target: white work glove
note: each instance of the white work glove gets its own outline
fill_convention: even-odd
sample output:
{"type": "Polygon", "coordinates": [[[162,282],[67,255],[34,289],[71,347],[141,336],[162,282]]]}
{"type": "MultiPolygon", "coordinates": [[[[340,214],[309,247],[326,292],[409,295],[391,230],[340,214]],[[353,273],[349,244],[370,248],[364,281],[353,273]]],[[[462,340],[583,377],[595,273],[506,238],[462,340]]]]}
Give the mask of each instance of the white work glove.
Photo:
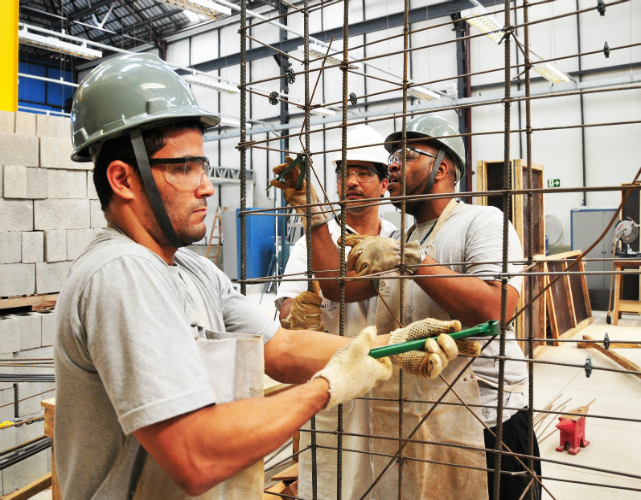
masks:
{"type": "MultiPolygon", "coordinates": [[[[369,275],[399,268],[401,263],[401,241],[391,238],[384,238],[364,235],[350,234],[345,239],[345,246],[352,247],[347,264],[347,271],[356,271],[357,276],[369,275]]],[[[426,256],[418,241],[414,241],[405,244],[404,251],[406,269],[413,274],[426,256]]]]}
{"type": "Polygon", "coordinates": [[[296,296],[293,300],[289,315],[281,321],[283,327],[289,330],[310,330],[324,332],[325,328],[321,313],[321,307],[323,300],[320,294],[320,288],[317,281],[313,281],[313,292],[305,291],[296,296]]]}
{"type": "MultiPolygon", "coordinates": [[[[283,181],[271,180],[270,184],[275,187],[282,190],[284,197],[288,204],[292,206],[301,217],[305,230],[307,230],[306,208],[299,205],[306,205],[306,182],[304,179],[300,190],[295,190],[300,176],[300,169],[297,165],[293,170],[286,174],[283,181]]],[[[330,216],[325,211],[325,207],[316,206],[311,208],[311,228],[324,224],[330,220],[330,216]]],[[[294,159],[286,155],[285,160],[286,162],[275,167],[272,171],[279,176],[294,159]]],[[[311,189],[310,204],[322,203],[319,198],[313,185],[311,185],[311,189]]]]}
{"type": "MultiPolygon", "coordinates": [[[[438,376],[451,360],[458,356],[457,343],[447,333],[460,331],[461,325],[458,320],[442,321],[430,318],[414,322],[406,327],[397,329],[391,333],[389,345],[406,342],[411,340],[427,338],[424,351],[414,350],[400,355],[400,363],[404,370],[416,376],[427,378],[434,378],[438,376]],[[439,335],[437,340],[430,338],[439,335]]],[[[398,356],[394,356],[395,363],[399,361],[398,356]]]]}
{"type": "Polygon", "coordinates": [[[368,355],[376,337],[376,327],[372,326],[363,329],[357,337],[349,344],[338,350],[323,369],[311,378],[321,377],[328,381],[330,397],[325,409],[328,409],[363,395],[373,388],[378,382],[388,380],[392,374],[392,364],[388,357],[375,359],[368,355]]]}

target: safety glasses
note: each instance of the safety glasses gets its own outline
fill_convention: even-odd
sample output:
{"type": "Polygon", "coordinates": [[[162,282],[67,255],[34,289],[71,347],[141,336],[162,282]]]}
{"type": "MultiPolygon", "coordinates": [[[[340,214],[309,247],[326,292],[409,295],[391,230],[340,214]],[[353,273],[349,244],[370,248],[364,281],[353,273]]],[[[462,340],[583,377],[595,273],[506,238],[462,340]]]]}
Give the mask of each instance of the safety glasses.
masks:
{"type": "Polygon", "coordinates": [[[193,157],[169,158],[156,158],[150,159],[150,165],[165,165],[165,178],[168,183],[196,189],[202,182],[202,177],[208,175],[210,167],[210,163],[208,158],[203,156],[197,156],[193,157]]]}
{"type": "MultiPolygon", "coordinates": [[[[430,153],[413,147],[409,146],[405,148],[406,154],[406,163],[412,162],[418,160],[421,154],[422,155],[428,156],[436,159],[436,155],[430,153]]],[[[400,148],[395,151],[391,153],[388,159],[388,165],[395,163],[401,165],[402,163],[402,148],[400,148]]]]}
{"type": "MultiPolygon", "coordinates": [[[[373,182],[378,175],[375,171],[370,169],[362,170],[355,170],[357,169],[350,170],[348,169],[346,176],[346,181],[349,182],[353,175],[357,182],[363,184],[369,183],[373,182]]],[[[337,177],[339,184],[342,180],[342,176],[339,170],[337,173],[337,177]]]]}

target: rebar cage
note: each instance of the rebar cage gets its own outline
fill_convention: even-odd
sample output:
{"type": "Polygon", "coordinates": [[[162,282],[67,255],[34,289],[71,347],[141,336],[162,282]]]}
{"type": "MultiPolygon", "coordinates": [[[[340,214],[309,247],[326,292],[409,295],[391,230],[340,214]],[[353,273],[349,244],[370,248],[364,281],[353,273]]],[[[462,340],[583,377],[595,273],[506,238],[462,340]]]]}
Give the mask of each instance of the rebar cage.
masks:
{"type": "MultiPolygon", "coordinates": [[[[577,96],[581,99],[592,94],[625,92],[640,88],[639,77],[629,76],[599,86],[572,80],[545,90],[532,89],[530,72],[535,66],[571,58],[580,57],[636,47],[639,43],[608,47],[606,42],[603,51],[580,52],[562,55],[546,59],[534,55],[530,48],[530,27],[564,18],[602,15],[625,4],[630,0],[581,2],[583,6],[557,15],[539,16],[530,22],[530,9],[559,0],[481,2],[501,19],[502,26],[471,35],[468,25],[485,14],[479,13],[461,17],[461,11],[480,4],[471,0],[450,1],[450,20],[412,30],[412,11],[409,0],[403,0],[402,28],[386,37],[350,45],[350,2],[346,0],[305,1],[298,8],[284,2],[279,15],[269,19],[255,17],[242,0],[240,18],[241,129],[239,142],[241,178],[240,285],[245,294],[247,284],[289,280],[305,280],[312,287],[312,237],[307,233],[307,271],[305,276],[280,274],[247,280],[247,256],[246,237],[247,217],[271,214],[285,218],[293,217],[286,206],[269,209],[248,209],[246,197],[247,152],[252,149],[273,151],[294,156],[301,152],[306,166],[307,193],[306,216],[311,221],[310,183],[314,182],[323,190],[324,202],[316,205],[335,215],[333,207],[339,208],[342,241],[346,234],[346,183],[347,127],[355,124],[385,121],[401,129],[403,151],[410,142],[405,130],[408,120],[419,115],[454,110],[463,118],[478,106],[502,106],[503,129],[476,133],[467,128],[459,134],[469,146],[474,135],[503,135],[502,183],[499,189],[472,190],[470,173],[461,183],[461,191],[452,194],[406,196],[404,152],[402,160],[402,195],[395,198],[371,199],[372,204],[401,203],[401,234],[406,234],[406,205],[409,201],[454,197],[469,201],[498,195],[502,201],[503,227],[501,272],[492,277],[501,281],[501,333],[494,341],[501,345],[498,357],[499,373],[497,415],[504,415],[503,394],[505,383],[505,343],[515,340],[506,337],[506,328],[524,316],[527,338],[521,339],[528,370],[528,392],[529,452],[517,455],[504,447],[502,418],[497,419],[495,448],[482,451],[495,455],[493,497],[498,500],[502,456],[516,455],[530,481],[521,498],[535,498],[533,485],[542,483],[544,493],[553,499],[555,480],[593,486],[599,494],[613,489],[641,492],[641,486],[631,487],[616,482],[623,478],[641,479],[634,471],[607,470],[566,460],[553,460],[535,457],[533,446],[534,427],[544,417],[564,414],[561,405],[536,408],[534,401],[534,365],[544,363],[583,368],[580,364],[545,362],[534,358],[535,345],[550,341],[546,336],[536,338],[533,326],[533,305],[550,287],[570,274],[589,275],[599,271],[586,271],[578,265],[605,234],[570,262],[562,271],[540,270],[535,261],[533,210],[525,210],[524,260],[512,263],[523,266],[519,272],[509,272],[507,236],[511,204],[515,195],[522,195],[527,206],[532,207],[534,195],[622,191],[623,200],[639,188],[638,173],[628,186],[586,186],[585,176],[581,187],[543,188],[533,185],[532,135],[536,132],[577,129],[583,134],[587,127],[633,126],[641,120],[614,121],[587,124],[582,115],[579,123],[533,127],[531,101],[577,96]],[[487,34],[503,45],[504,62],[502,67],[474,72],[462,60],[456,75],[417,83],[410,79],[410,55],[437,49],[449,44],[465,44],[469,53],[470,43],[487,34]],[[287,18],[294,15],[303,18],[303,71],[282,70],[278,77],[247,81],[248,40],[255,42],[278,57],[296,57],[283,51],[280,43],[268,44],[251,35],[252,29],[267,22],[277,22],[281,32],[298,30],[287,26],[287,18]],[[251,93],[274,104],[283,103],[296,106],[305,113],[299,132],[270,135],[263,140],[247,140],[247,97],[251,93]],[[310,150],[312,136],[330,130],[341,130],[342,189],[338,203],[330,201],[314,168],[314,159],[338,150],[332,148],[315,151],[310,150]],[[334,38],[320,42],[309,36],[310,14],[343,4],[342,33],[341,50],[334,50],[334,38]],[[536,460],[610,475],[609,481],[581,481],[533,473],[536,460]],[[504,92],[500,98],[472,97],[469,86],[470,76],[502,72],[504,76],[504,92]],[[458,83],[459,99],[430,101],[425,104],[410,103],[413,87],[424,87],[445,82],[458,83]],[[512,184],[510,142],[514,133],[525,134],[526,149],[523,188],[517,189],[512,184]],[[319,104],[317,89],[322,74],[332,69],[342,72],[342,97],[340,101],[319,104]],[[304,102],[299,102],[283,92],[266,93],[255,88],[257,83],[292,81],[297,77],[304,78],[304,102]],[[375,96],[382,99],[402,96],[402,109],[383,113],[348,113],[359,102],[367,102],[375,96]],[[518,275],[524,277],[527,302],[523,301],[513,317],[506,309],[508,279],[518,275]],[[444,26],[451,27],[454,35],[448,40],[411,47],[411,36],[444,26]],[[310,113],[332,106],[343,113],[340,124],[318,122],[312,127],[310,113]],[[402,58],[403,68],[400,76],[378,66],[377,59],[390,56],[402,58]],[[360,75],[365,82],[363,95],[353,93],[349,83],[349,75],[360,75]],[[375,47],[379,43],[402,40],[403,48],[386,53],[375,47]],[[374,80],[387,87],[368,94],[366,82],[374,80]],[[518,105],[519,125],[515,128],[512,123],[513,104],[518,105]],[[535,279],[546,277],[546,286],[535,289],[535,279]],[[521,125],[521,104],[525,106],[525,126],[521,125]],[[519,79],[518,91],[512,89],[513,79],[519,79]],[[376,55],[367,56],[365,48],[372,48],[376,55]],[[295,141],[295,146],[288,147],[290,139],[295,141]]],[[[417,429],[405,428],[399,411],[397,451],[371,485],[371,490],[385,473],[396,467],[398,480],[398,499],[402,498],[404,450],[417,429]]],[[[339,406],[336,434],[337,472],[336,498],[342,498],[342,483],[351,480],[342,474],[342,457],[351,451],[343,449],[343,407],[339,406]]],[[[346,248],[340,243],[340,336],[345,330],[346,248]]],[[[473,411],[463,400],[445,403],[443,399],[451,389],[450,385],[438,399],[425,401],[425,412],[418,425],[429,425],[432,412],[439,404],[458,405],[473,411]]],[[[298,452],[312,454],[313,499],[317,498],[316,451],[316,428],[311,420],[311,446],[298,452]]],[[[406,274],[401,276],[399,321],[404,324],[405,280],[412,278],[406,274]]],[[[588,419],[611,419],[637,423],[641,420],[591,414],[588,419]]],[[[401,371],[398,393],[399,410],[407,401],[403,397],[404,378],[401,371]]],[[[638,371],[601,367],[593,368],[638,376],[638,371]]],[[[638,275],[638,270],[604,272],[638,275]]],[[[621,210],[622,202],[608,227],[612,226],[621,210]]],[[[471,155],[468,148],[468,173],[471,169],[471,155]]],[[[421,6],[429,20],[429,6],[421,6]]],[[[558,342],[578,342],[572,339],[559,339],[558,342]]],[[[283,498],[299,498],[281,493],[283,498]]],[[[453,468],[462,465],[442,463],[453,468]]],[[[401,256],[405,240],[401,238],[401,256]]],[[[376,440],[380,436],[362,436],[376,440]]],[[[402,256],[400,270],[405,269],[402,256]]],[[[475,359],[469,358],[467,368],[475,359]]]]}

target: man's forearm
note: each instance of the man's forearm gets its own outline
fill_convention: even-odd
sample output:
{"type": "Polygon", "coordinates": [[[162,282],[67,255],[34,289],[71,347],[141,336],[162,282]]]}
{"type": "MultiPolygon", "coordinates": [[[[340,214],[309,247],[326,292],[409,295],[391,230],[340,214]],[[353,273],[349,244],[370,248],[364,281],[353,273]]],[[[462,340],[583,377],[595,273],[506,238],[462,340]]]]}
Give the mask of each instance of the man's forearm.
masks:
{"type": "MultiPolygon", "coordinates": [[[[349,337],[342,337],[337,335],[306,330],[288,330],[281,328],[265,346],[265,372],[271,378],[283,383],[301,384],[308,381],[312,376],[323,368],[336,351],[353,340],[349,337]]],[[[389,341],[389,335],[381,335],[376,338],[373,348],[386,345],[389,341]]]]}
{"type": "MultiPolygon", "coordinates": [[[[420,267],[413,276],[414,280],[434,301],[454,318],[467,325],[473,325],[487,321],[500,319],[501,301],[501,286],[499,281],[485,281],[479,278],[460,274],[444,266],[434,266],[432,267],[420,267]],[[431,278],[433,275],[456,275],[456,277],[431,278]]],[[[508,300],[507,309],[509,314],[514,312],[518,298],[518,292],[512,287],[508,285],[508,300]]],[[[437,264],[434,259],[427,257],[422,264],[437,264]]]]}
{"type": "Polygon", "coordinates": [[[302,386],[296,387],[270,398],[251,398],[212,406],[149,426],[134,432],[135,436],[165,471],[184,491],[193,496],[199,495],[225,480],[237,474],[276,449],[288,439],[312,416],[326,406],[329,397],[327,380],[318,378],[302,386]]]}

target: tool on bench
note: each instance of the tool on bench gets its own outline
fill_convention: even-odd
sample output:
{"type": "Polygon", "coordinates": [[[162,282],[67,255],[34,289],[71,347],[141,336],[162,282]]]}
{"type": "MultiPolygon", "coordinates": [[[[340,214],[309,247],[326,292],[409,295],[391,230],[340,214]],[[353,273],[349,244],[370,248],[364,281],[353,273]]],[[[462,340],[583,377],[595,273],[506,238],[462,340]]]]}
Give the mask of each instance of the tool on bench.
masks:
{"type": "MultiPolygon", "coordinates": [[[[613,257],[618,258],[639,258],[640,254],[630,249],[630,243],[634,242],[637,238],[639,233],[639,224],[629,217],[618,222],[615,227],[615,231],[613,247],[613,257]],[[621,243],[621,250],[617,249],[620,241],[621,243]],[[623,244],[626,244],[626,250],[623,249],[623,244]]],[[[606,319],[607,324],[612,324],[612,310],[613,306],[612,301],[614,274],[611,274],[610,289],[607,314],[606,319]]],[[[614,271],[614,262],[613,269],[614,271]]]]}
{"type": "MultiPolygon", "coordinates": [[[[369,355],[376,359],[388,356],[396,355],[408,352],[414,350],[422,350],[425,344],[428,339],[418,339],[405,342],[376,348],[369,350],[369,355]]],[[[457,340],[463,339],[469,337],[483,337],[499,335],[500,331],[499,322],[494,320],[477,325],[471,328],[448,334],[452,339],[457,340]]],[[[438,337],[432,337],[435,339],[438,337]]]]}

